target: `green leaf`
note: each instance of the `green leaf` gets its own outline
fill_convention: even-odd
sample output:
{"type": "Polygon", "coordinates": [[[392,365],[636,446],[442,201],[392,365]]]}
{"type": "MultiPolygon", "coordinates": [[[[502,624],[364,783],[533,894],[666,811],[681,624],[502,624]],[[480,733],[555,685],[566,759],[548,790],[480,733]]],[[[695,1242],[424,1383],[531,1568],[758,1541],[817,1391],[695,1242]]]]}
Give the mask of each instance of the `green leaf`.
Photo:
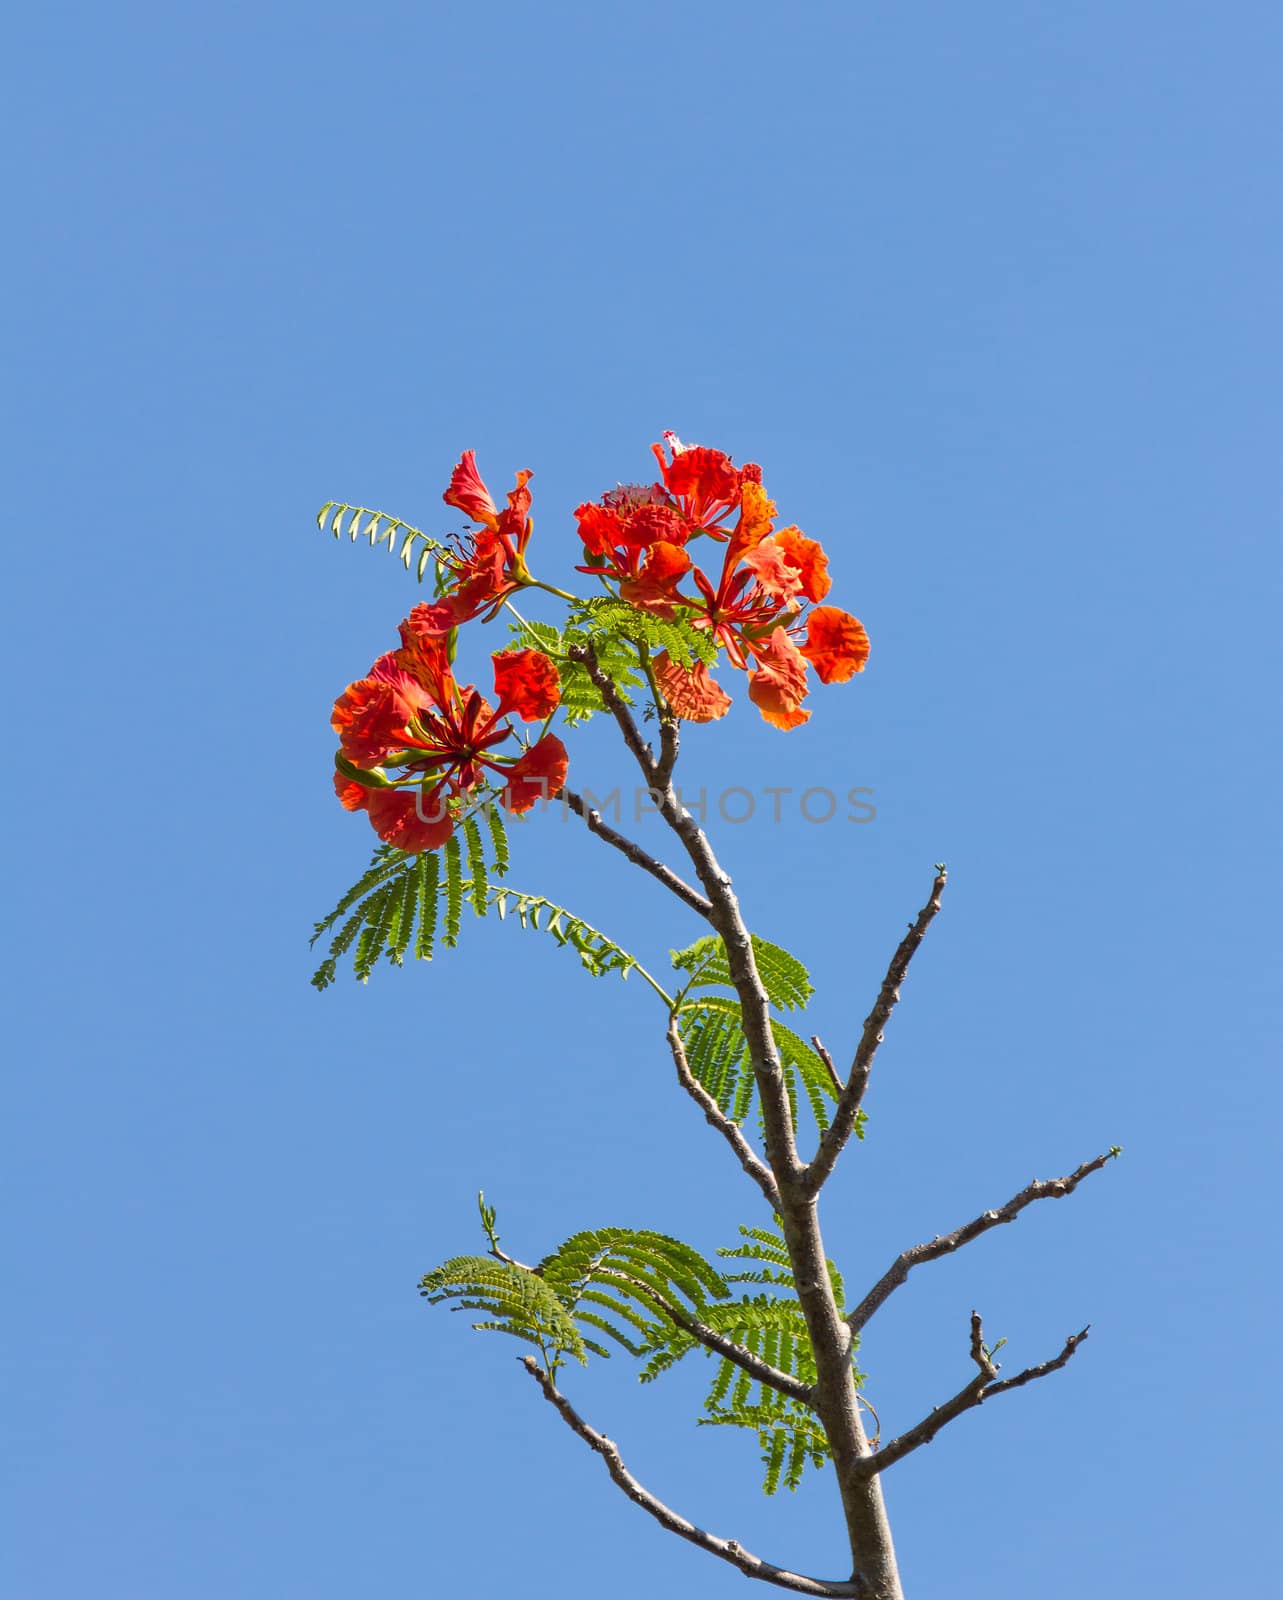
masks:
{"type": "MultiPolygon", "coordinates": [[[[780,947],[754,935],[752,941],[755,960],[763,986],[772,1004],[785,1009],[804,1009],[814,991],[806,969],[798,959],[780,947]]],[[[673,967],[691,974],[686,987],[688,991],[706,987],[734,989],[724,945],[719,936],[708,936],[682,950],[671,952],[673,967]]]]}
{"type": "Polygon", "coordinates": [[[346,532],[352,543],[365,538],[372,548],[385,543],[392,554],[398,554],[407,571],[414,567],[421,583],[430,563],[436,573],[449,570],[442,560],[451,554],[446,545],[399,519],[373,509],[340,502],[327,501],[317,514],[318,527],[340,540],[346,532]],[[403,533],[404,537],[398,550],[398,535],[403,533]]]}

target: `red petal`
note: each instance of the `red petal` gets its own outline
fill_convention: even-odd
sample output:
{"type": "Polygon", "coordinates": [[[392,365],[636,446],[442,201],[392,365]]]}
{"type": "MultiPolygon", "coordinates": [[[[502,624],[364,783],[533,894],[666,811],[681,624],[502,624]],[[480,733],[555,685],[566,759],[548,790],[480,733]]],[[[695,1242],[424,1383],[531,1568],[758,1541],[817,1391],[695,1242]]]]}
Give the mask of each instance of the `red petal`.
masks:
{"type": "Polygon", "coordinates": [[[767,593],[779,599],[791,599],[802,591],[801,577],[796,567],[788,561],[785,552],[774,539],[766,539],[742,557],[742,565],[753,572],[758,582],[767,593]]]}
{"type": "Polygon", "coordinates": [[[732,703],[731,698],[712,678],[707,667],[697,660],[690,670],[671,660],[666,651],[655,658],[656,678],[671,709],[681,719],[694,722],[707,722],[722,718],[732,703]]]}
{"type": "Polygon", "coordinates": [[[497,509],[487,488],[476,469],[474,450],[466,450],[453,470],[448,488],[442,498],[447,504],[461,509],[471,519],[493,529],[497,526],[497,509]]]}
{"type": "Polygon", "coordinates": [[[574,514],[577,521],[580,540],[591,554],[606,555],[617,544],[624,542],[622,534],[623,516],[617,510],[594,503],[585,503],[577,508],[574,514]]]}
{"type": "Polygon", "coordinates": [[[339,736],[344,754],[357,765],[376,766],[391,750],[404,747],[407,735],[407,723],[410,712],[405,700],[391,683],[370,677],[350,684],[334,705],[330,724],[339,736]]]}
{"type": "Polygon", "coordinates": [[[789,526],[777,531],[772,542],[782,550],[786,560],[799,572],[801,591],[808,599],[815,602],[823,600],[831,588],[826,553],[818,542],[805,537],[796,526],[789,526]]]}
{"type": "Polygon", "coordinates": [[[843,682],[864,669],[869,653],[869,639],[861,623],[840,609],[832,607],[820,607],[811,611],[808,619],[806,643],[800,647],[801,653],[814,667],[823,683],[843,682]]]}
{"type": "Polygon", "coordinates": [[[691,559],[679,545],[658,542],[648,549],[640,575],[636,580],[624,580],[620,586],[620,596],[631,605],[667,618],[672,616],[674,607],[681,599],[676,588],[677,583],[691,568],[691,559]]]}
{"type": "Polygon", "coordinates": [[[363,785],[349,778],[337,770],[334,774],[334,787],[337,795],[345,809],[352,811],[367,809],[368,797],[371,791],[363,785]]]}
{"type": "Polygon", "coordinates": [[[509,769],[508,781],[501,797],[503,806],[512,814],[525,814],[538,802],[556,797],[564,786],[568,768],[568,757],[564,744],[554,735],[548,734],[541,739],[509,769]]]}
{"type": "Polygon", "coordinates": [[[751,646],[759,667],[750,677],[749,696],[769,724],[786,730],[796,727],[809,720],[810,713],[801,708],[801,701],[808,693],[806,666],[798,649],[783,628],[776,628],[764,642],[751,646]]]}
{"type": "Polygon", "coordinates": [[[708,447],[692,446],[676,454],[664,473],[665,483],[672,494],[689,498],[700,505],[734,500],[739,486],[740,476],[725,453],[708,447]]]}
{"type": "Polygon", "coordinates": [[[526,486],[533,473],[527,469],[516,473],[516,488],[507,495],[507,507],[498,520],[498,531],[517,540],[519,548],[523,549],[530,532],[528,514],[532,497],[526,486]]]}
{"type": "MultiPolygon", "coordinates": [[[[429,700],[440,709],[452,703],[455,686],[449,659],[448,634],[434,632],[425,633],[415,630],[413,613],[399,625],[403,644],[401,649],[393,653],[397,665],[414,679],[429,700]]],[[[415,607],[416,613],[427,608],[415,607]]]]}
{"type": "Polygon", "coordinates": [[[367,809],[372,824],[381,839],[401,850],[416,852],[439,848],[453,833],[453,822],[446,804],[448,793],[441,783],[425,791],[418,787],[374,789],[369,791],[367,809]]]}
{"type": "Polygon", "coordinates": [[[497,654],[493,656],[499,715],[514,712],[525,721],[543,720],[554,712],[560,701],[560,683],[556,665],[545,655],[534,648],[497,654]]]}

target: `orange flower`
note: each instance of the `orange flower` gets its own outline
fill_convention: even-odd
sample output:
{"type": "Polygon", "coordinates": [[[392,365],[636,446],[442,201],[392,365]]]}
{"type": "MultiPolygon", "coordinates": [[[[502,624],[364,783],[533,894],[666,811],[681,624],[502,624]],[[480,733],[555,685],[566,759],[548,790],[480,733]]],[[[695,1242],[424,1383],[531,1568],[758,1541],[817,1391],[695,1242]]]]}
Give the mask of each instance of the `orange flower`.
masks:
{"type": "Polygon", "coordinates": [[[549,734],[515,758],[491,753],[512,735],[511,716],[531,723],[551,716],[560,702],[560,685],[555,663],[536,649],[511,650],[493,655],[496,703],[493,708],[474,687],[459,688],[452,675],[444,636],[415,634],[409,618],[402,626],[403,647],[380,658],[366,678],[350,685],[336,703],[333,720],[342,747],[335,787],[341,803],[349,810],[365,809],[378,836],[404,850],[434,849],[450,837],[454,827],[452,803],[499,779],[499,799],[511,811],[527,810],[542,794],[559,793],[566,774],[566,753],[559,740],[549,734]],[[394,778],[381,770],[384,765],[394,768],[394,778]]]}
{"type": "Polygon", "coordinates": [[[605,494],[600,501],[581,505],[575,512],[581,539],[591,563],[576,570],[619,582],[621,597],[641,609],[671,618],[678,600],[675,583],[691,568],[690,558],[682,548],[689,535],[686,524],[672,507],[663,503],[663,493],[658,486],[626,485],[605,494]]]}
{"type": "Polygon", "coordinates": [[[870,650],[868,635],[859,621],[838,608],[825,606],[811,610],[808,618],[806,642],[800,647],[800,653],[809,660],[823,683],[845,682],[864,669],[870,650]]]}
{"type": "Polygon", "coordinates": [[[809,720],[810,713],[801,708],[801,701],[808,693],[806,665],[797,647],[784,628],[776,628],[763,643],[752,646],[758,669],[750,675],[749,696],[767,722],[787,731],[809,720]]]}
{"type": "Polygon", "coordinates": [[[696,660],[689,669],[672,660],[667,652],[662,652],[654,661],[656,679],[673,713],[683,720],[695,722],[707,722],[722,718],[732,703],[730,696],[713,680],[706,665],[696,660]]]}
{"type": "Polygon", "coordinates": [[[507,494],[507,506],[501,513],[476,468],[474,451],[466,450],[455,467],[443,499],[481,525],[474,533],[457,538],[453,555],[441,558],[441,565],[453,573],[456,581],[448,593],[433,603],[416,606],[410,617],[416,633],[444,632],[478,616],[492,617],[507,597],[530,579],[523,557],[534,526],[529,516],[531,495],[527,485],[533,473],[526,470],[516,473],[516,488],[507,494]]]}
{"type": "Polygon", "coordinates": [[[664,440],[671,454],[671,460],[665,456],[663,444],[655,443],[651,448],[659,464],[664,486],[693,533],[707,533],[721,541],[730,536],[721,525],[739,505],[742,483],[755,480],[760,486],[760,468],[751,463],[737,469],[725,453],[707,447],[683,445],[674,432],[665,431],[664,440]]]}
{"type": "MultiPolygon", "coordinates": [[[[673,460],[666,463],[660,446],[653,447],[664,471],[664,485],[686,518],[726,541],[720,577],[715,583],[696,567],[688,572],[698,594],[689,597],[667,585],[664,601],[681,608],[663,614],[682,616],[695,627],[708,632],[734,667],[750,675],[750,697],[770,724],[785,730],[800,726],[810,717],[801,705],[808,692],[806,663],[813,665],[822,682],[842,682],[864,668],[869,644],[860,622],[837,608],[819,605],[832,588],[824,548],[792,525],[774,530],[776,507],[766,494],[758,467],[735,469],[721,452],[685,448],[668,434],[673,460]],[[737,504],[738,518],[729,534],[719,528],[737,504]]],[[[703,666],[688,672],[665,659],[659,683],[674,712],[687,720],[706,721],[723,715],[730,701],[703,666]]],[[[621,583],[620,596],[637,603],[631,585],[621,583]]]]}
{"type": "Polygon", "coordinates": [[[564,745],[555,735],[546,734],[509,769],[508,780],[502,796],[502,802],[508,811],[515,814],[525,814],[538,802],[556,797],[564,786],[568,768],[568,757],[564,745]]]}

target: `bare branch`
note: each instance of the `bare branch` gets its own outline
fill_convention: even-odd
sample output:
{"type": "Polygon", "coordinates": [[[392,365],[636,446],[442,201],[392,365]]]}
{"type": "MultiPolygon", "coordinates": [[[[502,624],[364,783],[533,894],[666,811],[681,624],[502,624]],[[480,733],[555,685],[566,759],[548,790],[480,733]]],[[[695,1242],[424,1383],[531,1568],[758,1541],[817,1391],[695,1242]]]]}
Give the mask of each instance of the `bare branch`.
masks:
{"type": "Polygon", "coordinates": [[[522,1359],[523,1367],[539,1385],[545,1397],[571,1429],[602,1458],[610,1476],[627,1497],[658,1521],[664,1528],[738,1568],[744,1575],[804,1594],[826,1597],[860,1597],[863,1586],[847,1581],[828,1581],[805,1576],[776,1566],[751,1553],[738,1543],[707,1532],[672,1510],[642,1486],[626,1468],[614,1443],[587,1424],[531,1356],[522,1359]]]}
{"type": "Polygon", "coordinates": [[[1061,1352],[1056,1358],[1026,1369],[1011,1378],[995,1383],[986,1390],[984,1399],[1021,1387],[1027,1383],[1047,1375],[1065,1366],[1089,1335],[1090,1325],[1086,1325],[1079,1333],[1068,1338],[1061,1352]]]}
{"type": "Polygon", "coordinates": [[[756,1183],[774,1212],[780,1211],[780,1196],[770,1169],[752,1148],[739,1126],[723,1112],[714,1097],[698,1082],[690,1068],[685,1048],[674,1017],[670,1021],[667,1037],[681,1086],[702,1110],[706,1121],[726,1139],[747,1175],[756,1183]]]}
{"type": "Polygon", "coordinates": [[[818,1036],[812,1035],[811,1044],[824,1065],[836,1095],[840,1100],[844,1087],[843,1081],[838,1073],[831,1054],[822,1043],[818,1036]]]}
{"type": "Polygon", "coordinates": [[[678,758],[680,741],[679,720],[667,707],[656,685],[653,672],[647,661],[647,673],[656,696],[660,719],[660,755],[655,769],[654,780],[655,786],[661,790],[667,788],[678,758]]]}
{"type": "Polygon", "coordinates": [[[980,1369],[977,1376],[951,1399],[933,1410],[928,1416],[865,1460],[863,1470],[870,1476],[880,1473],[915,1450],[928,1443],[950,1422],[996,1395],[1018,1387],[1064,1367],[1088,1335],[1088,1327],[1068,1338],[1059,1356],[1023,1371],[1010,1379],[995,1382],[999,1368],[984,1342],[980,1315],[973,1311],[971,1318],[970,1355],[980,1369]]]}
{"type": "Polygon", "coordinates": [[[1035,1180],[999,1209],[989,1210],[952,1232],[904,1251],[846,1319],[853,1333],[859,1332],[895,1289],[904,1283],[913,1267],[952,1253],[994,1227],[1013,1222],[1026,1207],[1040,1199],[1064,1197],[1072,1193],[1083,1179],[1102,1168],[1120,1152],[1115,1148],[1081,1165],[1072,1174],[1053,1180],[1035,1180]]]}
{"type": "Polygon", "coordinates": [[[576,792],[563,788],[559,796],[573,812],[582,818],[590,831],[618,850],[629,860],[655,878],[688,906],[706,919],[712,910],[710,902],[665,865],[654,858],[640,846],[605,823],[596,809],[589,808],[583,798],[576,792]]]}
{"type": "Polygon", "coordinates": [[[803,1175],[803,1188],[812,1194],[817,1193],[832,1171],[854,1128],[885,1026],[899,999],[899,989],[912,959],[940,908],[948,871],[938,863],[931,894],[893,956],[875,1003],[866,1020],[846,1085],[841,1094],[830,1125],[821,1138],[816,1154],[803,1175]]]}
{"type": "Polygon", "coordinates": [[[567,652],[569,658],[584,666],[589,676],[601,695],[606,709],[610,712],[620,729],[626,744],[652,786],[657,786],[658,765],[627,705],[622,698],[613,680],[601,668],[594,649],[590,644],[571,646],[567,652]]]}

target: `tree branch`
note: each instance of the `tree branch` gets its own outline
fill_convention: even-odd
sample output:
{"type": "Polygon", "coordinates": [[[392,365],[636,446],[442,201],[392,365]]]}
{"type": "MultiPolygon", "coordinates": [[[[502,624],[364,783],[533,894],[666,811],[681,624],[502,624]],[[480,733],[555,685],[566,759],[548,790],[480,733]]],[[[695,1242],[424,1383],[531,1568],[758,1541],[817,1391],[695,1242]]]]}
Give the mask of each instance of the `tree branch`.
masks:
{"type": "Polygon", "coordinates": [[[522,1358],[523,1367],[539,1385],[545,1397],[571,1429],[602,1458],[610,1476],[627,1497],[658,1521],[662,1527],[737,1567],[744,1574],[800,1593],[825,1597],[859,1597],[862,1588],[851,1582],[818,1580],[772,1565],[741,1547],[738,1542],[713,1535],[676,1513],[643,1487],[626,1468],[614,1443],[587,1424],[531,1356],[522,1358]]]}
{"type": "Polygon", "coordinates": [[[866,1020],[848,1079],[839,1099],[831,1124],[822,1137],[815,1155],[802,1177],[802,1187],[815,1195],[830,1175],[854,1128],[878,1048],[883,1040],[886,1023],[899,1000],[899,989],[912,959],[940,908],[948,871],[938,863],[931,894],[893,956],[875,1003],[866,1020]]]}
{"type": "Polygon", "coordinates": [[[650,855],[640,846],[605,823],[596,809],[589,808],[583,798],[576,792],[563,788],[559,796],[573,812],[582,818],[590,831],[621,852],[626,858],[656,879],[699,915],[707,918],[712,910],[710,902],[665,865],[650,855]]]}
{"type": "Polygon", "coordinates": [[[1068,1337],[1060,1354],[1055,1358],[1026,1369],[1012,1377],[994,1384],[986,1390],[984,1399],[1015,1389],[1064,1367],[1089,1335],[1090,1325],[1086,1325],[1079,1333],[1068,1337]]]}
{"type": "MultiPolygon", "coordinates": [[[[734,1138],[727,1130],[728,1118],[708,1117],[722,1131],[779,1216],[817,1369],[813,1404],[830,1444],[853,1561],[852,1592],[891,1600],[901,1594],[893,1544],[877,1477],[858,1471],[870,1451],[859,1411],[850,1356],[851,1336],[833,1296],[813,1192],[804,1191],[799,1181],[806,1170],[798,1155],[792,1109],[771,1022],[770,1003],[757,966],[754,948],[730,879],[693,815],[682,805],[671,783],[659,784],[665,767],[653,756],[615,688],[588,648],[576,647],[571,657],[584,663],[645,778],[660,814],[682,843],[711,906],[708,920],[723,942],[757,1086],[770,1188],[763,1185],[758,1158],[745,1161],[746,1142],[736,1128],[734,1138]]],[[[706,1094],[700,1102],[707,1115],[717,1107],[706,1094]]],[[[687,1063],[684,1087],[694,1082],[687,1063]]],[[[850,1111],[853,1125],[858,1104],[850,1111]]]]}
{"type": "Polygon", "coordinates": [[[659,766],[613,680],[602,670],[592,644],[571,646],[567,652],[569,658],[583,666],[602,697],[603,703],[618,725],[626,744],[652,787],[658,787],[656,782],[659,766]]]}
{"type": "Polygon", "coordinates": [[[670,1021],[667,1037],[681,1086],[702,1110],[706,1121],[722,1135],[731,1147],[744,1171],[756,1183],[774,1213],[780,1210],[780,1197],[772,1172],[752,1148],[739,1126],[723,1112],[715,1099],[696,1079],[690,1068],[684,1044],[678,1031],[677,1020],[674,1016],[670,1021]]]}
{"type": "Polygon", "coordinates": [[[812,1035],[810,1041],[817,1054],[822,1061],[834,1090],[836,1098],[840,1099],[844,1088],[844,1084],[837,1070],[831,1054],[816,1035],[812,1035]]]}
{"type": "Polygon", "coordinates": [[[759,1382],[803,1404],[813,1405],[813,1387],[773,1366],[733,1340],[698,1320],[643,1281],[619,1274],[628,1281],[632,1288],[699,1343],[733,1363],[759,1382]]]}
{"type": "Polygon", "coordinates": [[[1101,1169],[1120,1152],[1118,1147],[1082,1164],[1072,1174],[1053,1180],[1035,1180],[1000,1208],[989,1210],[948,1234],[905,1250],[845,1320],[854,1334],[860,1331],[896,1288],[903,1284],[914,1267],[952,1253],[994,1227],[1013,1222],[1026,1207],[1041,1199],[1067,1197],[1089,1175],[1101,1169]]]}
{"type": "Polygon", "coordinates": [[[878,1474],[930,1441],[951,1421],[993,1396],[1016,1388],[1065,1366],[1088,1335],[1088,1327],[1068,1338],[1059,1356],[1023,1371],[1010,1379],[995,1382],[999,1369],[984,1343],[982,1322],[979,1314],[972,1311],[970,1353],[980,1370],[977,1376],[951,1399],[933,1410],[926,1418],[865,1459],[861,1467],[868,1476],[878,1474]]]}

